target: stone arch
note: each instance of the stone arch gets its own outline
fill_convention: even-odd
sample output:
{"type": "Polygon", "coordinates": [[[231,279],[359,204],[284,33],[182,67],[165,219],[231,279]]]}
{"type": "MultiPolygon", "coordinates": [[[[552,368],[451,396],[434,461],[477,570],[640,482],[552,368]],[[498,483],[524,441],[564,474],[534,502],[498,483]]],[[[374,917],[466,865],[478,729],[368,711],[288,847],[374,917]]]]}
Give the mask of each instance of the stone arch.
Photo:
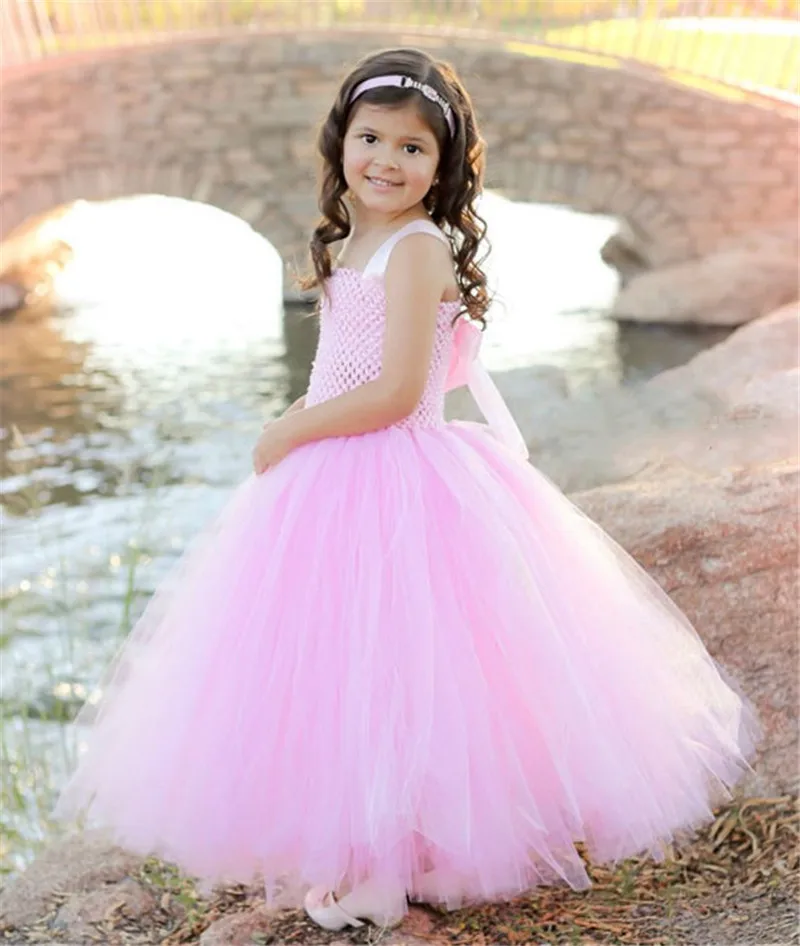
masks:
{"type": "MultiPolygon", "coordinates": [[[[316,216],[313,136],[346,65],[385,42],[385,37],[358,32],[270,32],[177,41],[163,45],[102,51],[19,68],[5,75],[2,127],[4,172],[0,188],[0,239],[29,215],[65,201],[152,192],[204,201],[239,215],[272,242],[290,268],[304,265],[308,233],[316,216]]],[[[474,101],[490,153],[486,185],[512,199],[559,204],[620,217],[637,236],[642,257],[653,267],[679,262],[711,252],[720,243],[743,232],[788,221],[797,205],[799,149],[795,111],[742,92],[689,88],[673,77],[632,68],[609,57],[591,57],[588,62],[561,59],[504,39],[438,38],[422,33],[402,38],[451,61],[464,77],[474,101]]],[[[285,291],[292,296],[291,279],[285,279],[285,291]]]]}
{"type": "Polygon", "coordinates": [[[298,228],[291,230],[281,218],[279,201],[271,194],[268,186],[262,191],[256,186],[209,174],[206,169],[170,164],[131,165],[116,164],[108,166],[94,166],[69,170],[62,174],[40,177],[20,194],[4,200],[1,208],[4,234],[10,236],[30,218],[42,216],[54,208],[70,204],[78,200],[100,201],[151,194],[184,199],[207,204],[241,219],[272,244],[290,268],[303,265],[307,234],[298,228]]]}

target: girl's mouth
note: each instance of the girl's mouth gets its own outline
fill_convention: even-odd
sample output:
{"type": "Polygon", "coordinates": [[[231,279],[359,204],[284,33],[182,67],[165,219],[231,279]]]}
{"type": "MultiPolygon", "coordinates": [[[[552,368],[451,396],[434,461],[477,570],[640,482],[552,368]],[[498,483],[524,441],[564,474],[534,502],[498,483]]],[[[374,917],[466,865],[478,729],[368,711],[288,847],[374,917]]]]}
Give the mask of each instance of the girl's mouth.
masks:
{"type": "Polygon", "coordinates": [[[396,187],[402,186],[402,185],[377,177],[367,177],[367,180],[375,187],[382,190],[387,190],[396,187]]]}

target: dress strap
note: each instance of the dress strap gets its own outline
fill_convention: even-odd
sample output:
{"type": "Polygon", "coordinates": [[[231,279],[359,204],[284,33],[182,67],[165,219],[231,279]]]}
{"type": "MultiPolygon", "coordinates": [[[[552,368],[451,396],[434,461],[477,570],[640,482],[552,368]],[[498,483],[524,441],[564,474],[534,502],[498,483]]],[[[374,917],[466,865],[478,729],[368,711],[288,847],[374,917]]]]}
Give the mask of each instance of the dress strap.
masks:
{"type": "Polygon", "coordinates": [[[403,238],[413,233],[422,232],[431,234],[439,238],[445,243],[449,242],[443,232],[431,220],[418,219],[410,222],[393,233],[380,245],[367,264],[363,272],[363,276],[381,276],[385,272],[392,250],[403,238]]]}

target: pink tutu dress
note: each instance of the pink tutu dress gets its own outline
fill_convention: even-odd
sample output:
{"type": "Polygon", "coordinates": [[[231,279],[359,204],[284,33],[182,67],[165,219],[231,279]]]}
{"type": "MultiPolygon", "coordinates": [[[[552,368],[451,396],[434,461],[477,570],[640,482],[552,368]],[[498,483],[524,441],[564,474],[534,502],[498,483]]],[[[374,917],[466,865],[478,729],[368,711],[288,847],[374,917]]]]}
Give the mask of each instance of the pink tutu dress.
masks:
{"type": "MultiPolygon", "coordinates": [[[[643,570],[528,463],[521,436],[477,356],[480,332],[457,315],[459,303],[441,303],[427,387],[413,414],[384,430],[305,444],[263,475],[245,478],[211,526],[203,530],[150,602],[107,674],[102,699],[78,718],[91,723],[86,750],[55,808],[58,818],[88,810],[88,825],[105,828],[128,850],[161,855],[207,883],[264,880],[272,902],[299,906],[307,887],[378,877],[414,896],[424,877],[436,877],[436,900],[450,906],[512,897],[541,884],[589,885],[576,842],[598,863],[644,854],[660,857],[665,843],[705,821],[749,768],[760,729],[750,705],[710,656],[687,621],[643,570]],[[444,421],[444,391],[468,383],[490,424],[444,421]]],[[[307,404],[320,403],[379,376],[385,307],[382,273],[397,241],[418,230],[446,239],[431,221],[416,221],[391,236],[363,272],[340,267],[328,281],[307,404]]]]}

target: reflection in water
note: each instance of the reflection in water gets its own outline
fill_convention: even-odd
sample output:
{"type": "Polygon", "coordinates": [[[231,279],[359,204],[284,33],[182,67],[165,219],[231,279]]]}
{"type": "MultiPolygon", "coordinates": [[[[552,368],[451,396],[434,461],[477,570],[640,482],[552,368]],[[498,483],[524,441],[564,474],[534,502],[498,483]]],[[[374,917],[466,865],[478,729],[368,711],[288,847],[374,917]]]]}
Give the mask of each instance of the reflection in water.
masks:
{"type": "MultiPolygon", "coordinates": [[[[145,198],[104,205],[83,205],[58,225],[77,256],[58,284],[67,309],[57,316],[32,320],[21,318],[0,326],[4,414],[0,445],[4,514],[3,600],[6,618],[0,679],[5,704],[39,719],[37,723],[12,713],[1,746],[12,771],[27,779],[22,808],[0,797],[14,861],[20,865],[40,831],[52,786],[58,784],[67,757],[58,707],[71,711],[91,686],[160,579],[250,470],[250,451],[262,423],[304,392],[315,342],[316,324],[303,310],[282,311],[278,254],[243,223],[208,207],[160,198],[145,198]],[[35,789],[28,777],[39,771],[35,789]]],[[[689,357],[705,339],[647,329],[621,330],[601,315],[615,293],[616,277],[599,261],[599,247],[614,228],[613,220],[581,217],[560,209],[518,206],[490,196],[483,203],[494,247],[488,270],[498,300],[483,352],[491,370],[542,366],[563,371],[568,391],[619,383],[689,357]]]]}
{"type": "MultiPolygon", "coordinates": [[[[61,295],[71,311],[56,319],[16,320],[3,326],[2,368],[6,429],[0,452],[7,508],[19,512],[27,498],[21,494],[35,485],[37,501],[48,505],[84,503],[89,497],[114,495],[124,476],[133,469],[134,482],[148,480],[148,470],[171,447],[179,465],[167,479],[181,482],[187,472],[179,467],[182,448],[190,448],[210,430],[277,409],[284,400],[285,373],[280,360],[282,354],[279,263],[273,250],[239,221],[199,205],[153,198],[102,206],[87,206],[63,224],[64,235],[75,244],[78,258],[57,284],[61,295]],[[15,423],[29,444],[24,450],[11,448],[7,429],[15,423]],[[228,259],[219,257],[226,246],[233,246],[228,259]],[[165,215],[165,206],[181,212],[165,215]]],[[[204,476],[214,475],[214,454],[204,458],[204,476]]]]}
{"type": "Polygon", "coordinates": [[[628,323],[619,326],[617,348],[623,368],[623,377],[626,382],[633,382],[647,379],[662,371],[685,364],[700,351],[724,340],[731,334],[730,328],[715,326],[689,326],[677,329],[669,326],[628,323]]]}

